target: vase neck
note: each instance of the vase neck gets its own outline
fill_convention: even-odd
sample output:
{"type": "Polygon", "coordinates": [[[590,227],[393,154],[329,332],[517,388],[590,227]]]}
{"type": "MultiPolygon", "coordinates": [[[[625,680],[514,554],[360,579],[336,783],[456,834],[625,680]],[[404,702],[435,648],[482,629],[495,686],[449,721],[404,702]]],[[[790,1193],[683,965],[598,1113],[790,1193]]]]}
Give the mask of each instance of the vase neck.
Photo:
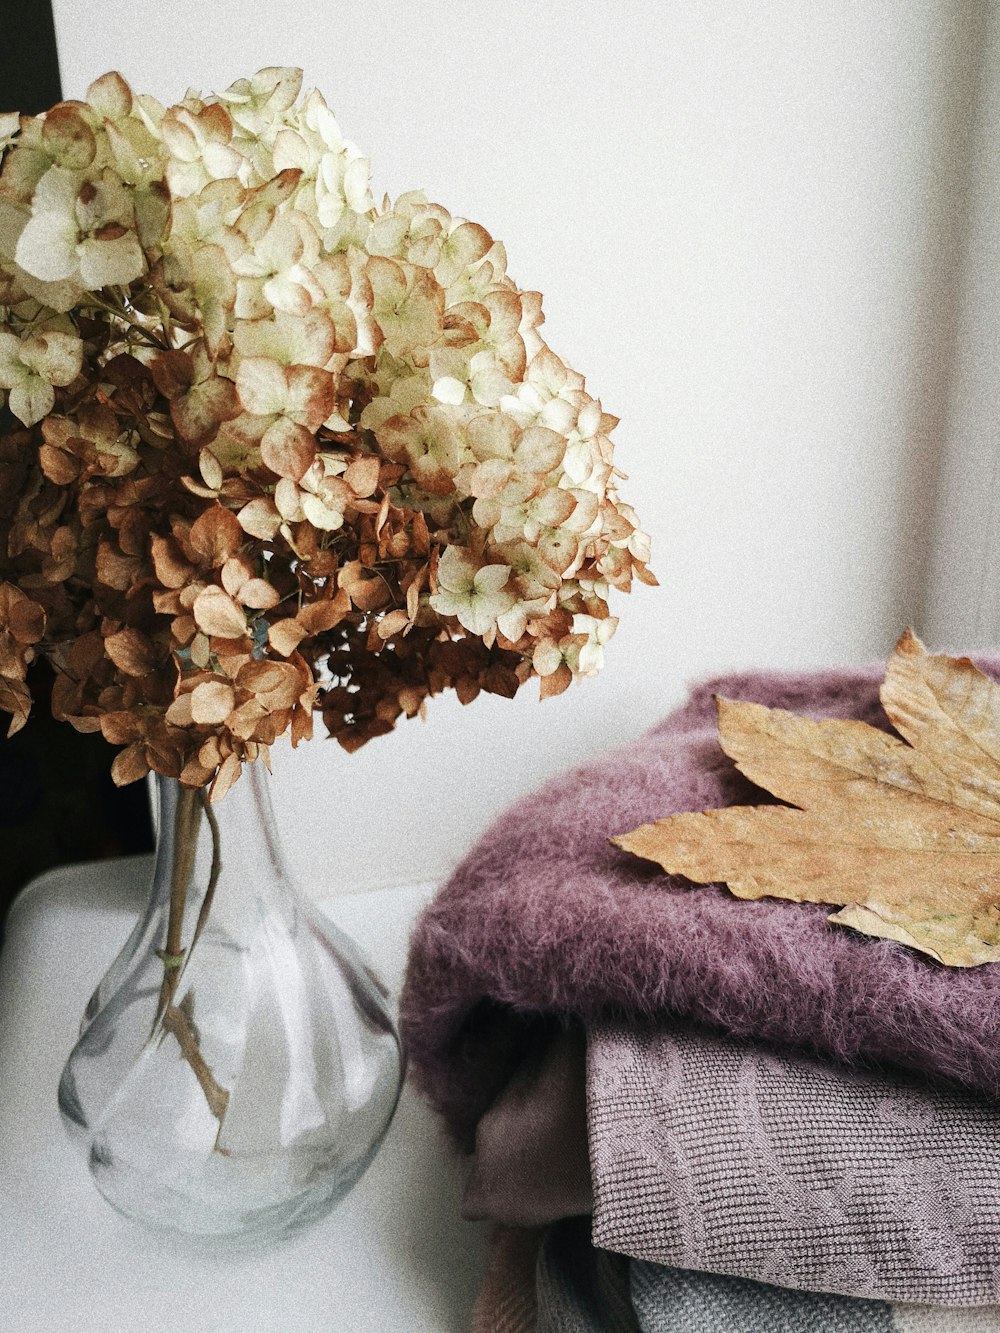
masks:
{"type": "Polygon", "coordinates": [[[274,820],[266,769],[258,762],[246,765],[242,776],[221,801],[211,804],[204,789],[183,788],[175,779],[157,776],[159,821],[154,896],[163,904],[182,889],[189,902],[212,890],[216,902],[213,911],[226,911],[249,896],[257,897],[287,894],[288,876],[274,820]]]}

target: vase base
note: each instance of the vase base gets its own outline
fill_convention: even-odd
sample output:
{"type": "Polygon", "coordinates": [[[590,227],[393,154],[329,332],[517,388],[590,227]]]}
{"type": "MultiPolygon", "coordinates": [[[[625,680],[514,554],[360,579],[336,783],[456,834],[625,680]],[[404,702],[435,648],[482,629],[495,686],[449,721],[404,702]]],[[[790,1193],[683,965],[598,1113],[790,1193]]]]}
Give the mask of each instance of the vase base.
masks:
{"type": "Polygon", "coordinates": [[[325,1176],[322,1184],[305,1189],[299,1195],[254,1208],[227,1208],[206,1203],[160,1182],[124,1171],[109,1156],[97,1138],[90,1147],[89,1166],[95,1185],[106,1201],[120,1215],[161,1236],[169,1236],[181,1249],[198,1252],[241,1252],[268,1248],[293,1238],[326,1216],[357,1184],[375,1156],[378,1144],[363,1158],[341,1172],[325,1176]]]}

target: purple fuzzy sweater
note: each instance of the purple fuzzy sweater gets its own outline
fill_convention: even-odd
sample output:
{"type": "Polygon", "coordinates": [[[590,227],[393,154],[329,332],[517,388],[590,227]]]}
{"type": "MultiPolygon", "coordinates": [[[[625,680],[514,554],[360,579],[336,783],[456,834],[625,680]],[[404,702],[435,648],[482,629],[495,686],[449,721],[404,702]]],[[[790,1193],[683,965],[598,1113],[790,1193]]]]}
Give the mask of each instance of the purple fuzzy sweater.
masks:
{"type": "MultiPolygon", "coordinates": [[[[414,934],[402,1003],[403,1030],[413,1075],[462,1145],[470,1146],[476,1122],[514,1070],[529,1036],[548,1024],[613,1016],[631,1020],[675,1015],[720,1030],[850,1061],[883,1062],[940,1076],[992,1096],[1000,1094],[1000,964],[953,971],[893,942],[873,940],[827,922],[828,908],[773,900],[741,902],[721,888],[693,886],[609,845],[607,838],[671,813],[770,799],[741,776],[717,744],[714,694],[776,706],[816,717],[857,718],[890,730],[877,698],[882,668],[818,673],[742,673],[696,687],[687,704],[637,740],[554,780],[503,815],[472,850],[422,917],[414,934]]],[[[980,664],[1000,678],[1000,662],[980,664]]]]}

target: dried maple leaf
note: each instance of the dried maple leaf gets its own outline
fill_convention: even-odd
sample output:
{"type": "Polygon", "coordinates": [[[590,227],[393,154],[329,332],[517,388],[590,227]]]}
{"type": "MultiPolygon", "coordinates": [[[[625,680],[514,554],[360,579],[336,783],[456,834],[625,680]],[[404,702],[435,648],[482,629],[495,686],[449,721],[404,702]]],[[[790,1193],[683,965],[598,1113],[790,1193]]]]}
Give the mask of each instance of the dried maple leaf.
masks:
{"type": "Polygon", "coordinates": [[[738,807],[674,815],[610,840],[616,845],[699,883],[724,883],[741,899],[772,897],[840,905],[829,919],[872,936],[896,940],[953,967],[1000,961],[1000,687],[965,658],[930,655],[910,631],[905,632],[890,659],[880,693],[883,709],[903,740],[859,721],[812,720],[778,709],[718,699],[720,745],[744,775],[789,805],[738,807]]]}

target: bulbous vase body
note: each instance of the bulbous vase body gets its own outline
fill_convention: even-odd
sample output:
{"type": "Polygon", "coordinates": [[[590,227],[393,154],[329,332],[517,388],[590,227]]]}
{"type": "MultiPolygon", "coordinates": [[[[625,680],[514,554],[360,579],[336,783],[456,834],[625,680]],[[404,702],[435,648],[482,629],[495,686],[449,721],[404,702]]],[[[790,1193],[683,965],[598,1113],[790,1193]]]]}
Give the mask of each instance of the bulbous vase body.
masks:
{"type": "Polygon", "coordinates": [[[280,1238],[322,1216],[361,1177],[390,1123],[401,1085],[402,1055],[386,992],[356,947],[299,894],[283,866],[262,765],[255,762],[217,805],[170,779],[158,778],[158,843],[151,897],[146,911],[90,1002],[60,1082],[59,1103],[66,1128],[81,1147],[98,1189],[118,1211],[145,1224],[199,1238],[212,1246],[238,1246],[280,1238]]]}

